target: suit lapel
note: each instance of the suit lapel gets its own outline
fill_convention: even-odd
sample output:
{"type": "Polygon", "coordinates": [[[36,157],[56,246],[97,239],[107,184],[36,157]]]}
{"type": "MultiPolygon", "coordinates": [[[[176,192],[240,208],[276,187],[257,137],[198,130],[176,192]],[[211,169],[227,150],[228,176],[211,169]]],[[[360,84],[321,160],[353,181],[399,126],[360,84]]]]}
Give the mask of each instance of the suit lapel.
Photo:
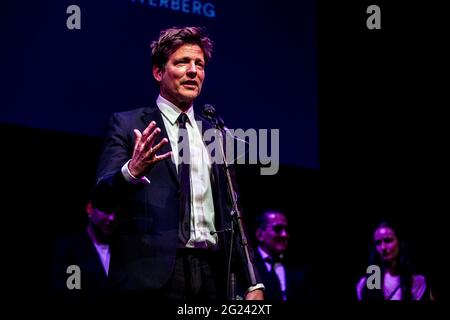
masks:
{"type": "MultiPolygon", "coordinates": [[[[215,129],[211,123],[201,116],[195,113],[195,117],[196,121],[200,121],[201,123],[202,138],[205,146],[208,148],[208,147],[212,142],[216,143],[215,149],[215,156],[219,151],[219,147],[218,149],[217,141],[213,140],[211,141],[207,141],[206,142],[205,137],[209,135],[205,135],[205,131],[209,130],[213,130],[215,129]]],[[[211,166],[211,170],[212,172],[211,176],[212,182],[211,180],[212,185],[215,185],[217,178],[218,180],[219,170],[219,165],[214,161],[212,161],[211,166]]],[[[212,156],[214,155],[209,155],[212,156]]]]}
{"type": "MultiPolygon", "coordinates": [[[[158,142],[164,138],[167,138],[168,141],[170,141],[167,132],[160,110],[157,108],[151,108],[146,110],[141,118],[145,125],[146,128],[151,121],[156,121],[156,126],[162,129],[156,142],[158,142]]],[[[179,181],[176,168],[174,163],[170,157],[162,161],[166,163],[171,174],[173,179],[179,184],[179,181]]],[[[163,154],[172,151],[171,144],[169,142],[163,146],[160,150],[159,154],[163,154]]]]}
{"type": "MultiPolygon", "coordinates": [[[[216,162],[211,159],[211,172],[210,177],[213,196],[214,207],[215,213],[215,224],[216,228],[221,229],[230,227],[231,219],[226,219],[230,216],[228,212],[221,212],[225,209],[223,206],[224,201],[223,196],[224,193],[220,189],[220,183],[221,179],[220,172],[220,167],[216,162]]],[[[205,141],[205,131],[208,130],[214,129],[211,123],[201,116],[195,113],[195,120],[201,122],[201,131],[202,137],[204,144],[207,148],[214,141],[205,141]]],[[[227,243],[226,236],[226,232],[219,235],[223,243],[227,243]]]]}
{"type": "Polygon", "coordinates": [[[198,123],[199,120],[201,124],[201,132],[204,144],[206,145],[204,146],[208,146],[212,141],[205,141],[205,131],[208,130],[213,129],[213,126],[205,119],[199,115],[195,113],[194,114],[195,119],[198,123]]]}

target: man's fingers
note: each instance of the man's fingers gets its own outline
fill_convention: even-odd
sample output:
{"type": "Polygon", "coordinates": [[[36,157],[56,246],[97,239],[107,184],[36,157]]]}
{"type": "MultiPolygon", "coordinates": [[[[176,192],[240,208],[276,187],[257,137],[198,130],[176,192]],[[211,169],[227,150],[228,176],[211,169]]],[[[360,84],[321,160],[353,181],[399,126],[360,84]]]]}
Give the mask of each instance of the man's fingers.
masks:
{"type": "Polygon", "coordinates": [[[134,129],[135,141],[135,151],[141,144],[140,150],[144,150],[148,163],[153,163],[161,161],[171,156],[173,152],[168,152],[161,155],[155,155],[163,146],[169,142],[167,138],[163,138],[155,147],[152,147],[158,135],[160,134],[161,130],[160,128],[156,127],[156,124],[153,120],[141,134],[139,130],[134,129]]]}
{"type": "Polygon", "coordinates": [[[161,131],[161,129],[159,128],[155,128],[151,134],[150,135],[150,136],[144,138],[146,139],[144,143],[145,143],[145,148],[148,150],[152,150],[152,147],[154,143],[156,138],[159,134],[161,131]]]}
{"type": "Polygon", "coordinates": [[[135,136],[135,140],[134,149],[136,149],[138,145],[141,140],[142,135],[138,129],[134,129],[133,131],[135,136]]]}
{"type": "Polygon", "coordinates": [[[168,143],[168,139],[167,138],[163,138],[156,146],[152,148],[152,152],[155,153],[164,145],[168,143]]]}
{"type": "Polygon", "coordinates": [[[146,140],[150,133],[152,133],[155,126],[156,126],[156,122],[155,121],[151,121],[150,123],[145,129],[142,134],[142,135],[144,139],[144,141],[146,140]]]}
{"type": "Polygon", "coordinates": [[[166,153],[161,155],[155,156],[155,160],[158,161],[160,161],[170,157],[172,154],[172,152],[170,151],[166,153]]]}

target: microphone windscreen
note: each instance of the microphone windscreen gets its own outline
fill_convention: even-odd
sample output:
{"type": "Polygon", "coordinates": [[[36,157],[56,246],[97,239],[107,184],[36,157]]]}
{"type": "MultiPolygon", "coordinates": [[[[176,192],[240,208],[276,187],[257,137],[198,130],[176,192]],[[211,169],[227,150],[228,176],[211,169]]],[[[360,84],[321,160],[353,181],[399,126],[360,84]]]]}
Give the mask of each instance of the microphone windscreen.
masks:
{"type": "Polygon", "coordinates": [[[215,109],[211,104],[205,104],[202,109],[202,114],[206,117],[210,118],[211,117],[215,117],[216,110],[215,109]]]}

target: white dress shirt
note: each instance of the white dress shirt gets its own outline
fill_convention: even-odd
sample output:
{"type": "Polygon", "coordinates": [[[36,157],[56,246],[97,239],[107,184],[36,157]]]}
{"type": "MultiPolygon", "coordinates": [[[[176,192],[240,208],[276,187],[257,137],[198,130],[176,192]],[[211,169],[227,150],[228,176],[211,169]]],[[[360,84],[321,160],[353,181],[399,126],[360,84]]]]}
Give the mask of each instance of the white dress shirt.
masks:
{"type": "MultiPolygon", "coordinates": [[[[214,207],[210,177],[211,169],[211,161],[205,145],[204,144],[201,129],[201,122],[196,122],[194,116],[193,105],[185,112],[190,120],[186,123],[186,127],[189,138],[189,145],[191,161],[190,166],[191,192],[191,236],[185,247],[198,248],[208,248],[217,245],[217,234],[211,235],[209,231],[215,231],[214,222],[214,207]]],[[[179,130],[177,120],[182,111],[172,103],[159,95],[156,102],[162,114],[162,116],[172,150],[172,159],[178,171],[179,152],[178,151],[178,132],[179,130]]]]}
{"type": "Polygon", "coordinates": [[[106,274],[107,275],[108,275],[110,260],[110,248],[108,244],[106,244],[96,243],[95,241],[93,242],[101,261],[106,274]]]}
{"type": "Polygon", "coordinates": [[[95,247],[101,262],[106,275],[108,275],[110,262],[110,248],[109,244],[99,242],[93,230],[89,225],[87,228],[87,233],[90,239],[91,240],[95,247]]]}
{"type": "MultiPolygon", "coordinates": [[[[210,232],[215,231],[214,222],[214,207],[210,177],[211,169],[211,161],[207,150],[204,144],[201,129],[201,122],[196,122],[194,116],[193,105],[186,112],[189,120],[186,124],[186,128],[189,136],[189,144],[191,160],[190,166],[191,198],[191,228],[190,238],[185,247],[194,248],[210,248],[217,245],[217,234],[211,235],[210,232]]],[[[169,140],[172,151],[172,159],[178,171],[179,152],[178,154],[178,136],[179,130],[177,120],[182,111],[171,102],[159,95],[156,101],[157,106],[161,112],[164,124],[169,140]]],[[[122,173],[127,181],[134,183],[151,183],[145,176],[139,179],[130,174],[128,167],[129,160],[122,168],[122,173]]]]}

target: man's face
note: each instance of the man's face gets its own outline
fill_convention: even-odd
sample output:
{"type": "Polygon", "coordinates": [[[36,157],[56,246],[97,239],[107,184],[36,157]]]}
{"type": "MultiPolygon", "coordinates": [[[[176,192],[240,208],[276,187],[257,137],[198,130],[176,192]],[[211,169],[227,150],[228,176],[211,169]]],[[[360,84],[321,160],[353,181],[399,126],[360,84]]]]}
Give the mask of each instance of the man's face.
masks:
{"type": "Polygon", "coordinates": [[[94,232],[98,233],[98,232],[102,233],[98,236],[102,236],[107,238],[112,236],[117,226],[116,211],[108,212],[104,212],[94,207],[89,203],[87,207],[87,211],[90,221],[94,228],[94,232]]]}
{"type": "Polygon", "coordinates": [[[376,229],[374,233],[374,241],[376,249],[382,261],[386,262],[390,262],[394,261],[398,254],[399,250],[399,242],[395,233],[391,228],[387,227],[381,227],[376,229]]]}
{"type": "Polygon", "coordinates": [[[169,58],[165,65],[162,69],[153,65],[153,74],[155,78],[160,84],[160,94],[165,98],[173,103],[183,111],[190,107],[194,100],[200,94],[205,75],[205,62],[203,50],[197,45],[193,44],[185,44],[176,50],[169,58]]]}
{"type": "Polygon", "coordinates": [[[288,225],[287,218],[283,214],[279,213],[267,213],[266,216],[267,225],[266,228],[258,228],[256,234],[258,240],[262,249],[271,255],[278,255],[283,253],[287,249],[289,237],[288,229],[288,225]]]}

